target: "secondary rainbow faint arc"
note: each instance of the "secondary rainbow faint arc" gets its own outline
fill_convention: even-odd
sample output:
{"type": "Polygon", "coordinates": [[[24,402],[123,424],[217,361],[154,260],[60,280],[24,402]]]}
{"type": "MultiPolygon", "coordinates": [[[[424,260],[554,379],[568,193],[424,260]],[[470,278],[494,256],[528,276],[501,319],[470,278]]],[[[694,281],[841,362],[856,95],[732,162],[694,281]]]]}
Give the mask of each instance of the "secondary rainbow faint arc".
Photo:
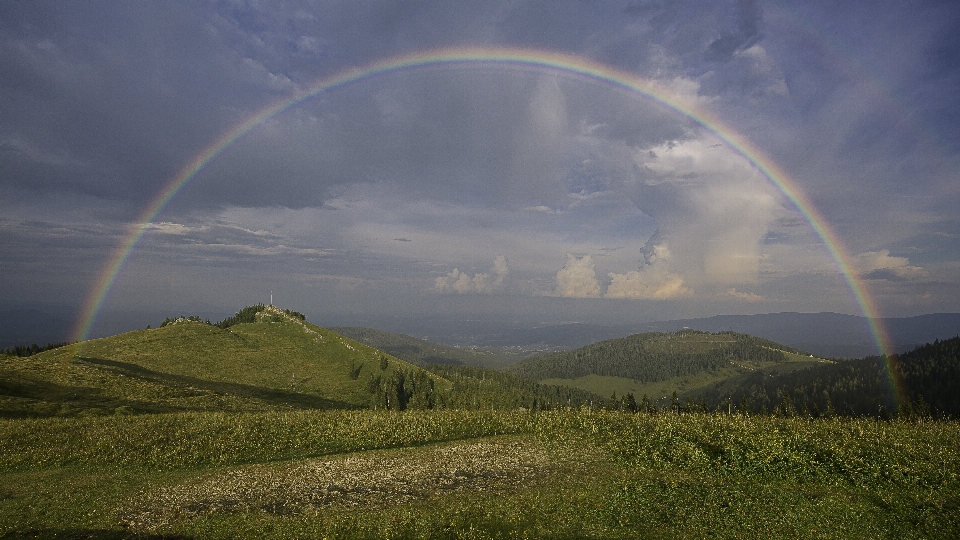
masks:
{"type": "Polygon", "coordinates": [[[473,48],[447,48],[400,55],[341,72],[318,80],[305,89],[271,104],[235,126],[197,155],[178,172],[140,215],[109,259],[86,300],[73,335],[75,341],[86,341],[98,313],[119,273],[136,245],[158,215],[183,188],[209,163],[237,140],[270,118],[311,97],[365,79],[406,70],[436,66],[486,66],[546,72],[598,82],[652,99],[696,121],[737,152],[768,178],[803,216],[823,242],[842,274],[863,314],[869,322],[870,330],[879,352],[887,356],[887,371],[894,398],[899,405],[903,385],[895,379],[888,339],[877,315],[876,306],[852,269],[842,243],[823,217],[776,163],[748,140],[726,126],[710,112],[673,94],[654,83],[613,67],[582,57],[562,53],[534,49],[477,47],[473,48]]]}

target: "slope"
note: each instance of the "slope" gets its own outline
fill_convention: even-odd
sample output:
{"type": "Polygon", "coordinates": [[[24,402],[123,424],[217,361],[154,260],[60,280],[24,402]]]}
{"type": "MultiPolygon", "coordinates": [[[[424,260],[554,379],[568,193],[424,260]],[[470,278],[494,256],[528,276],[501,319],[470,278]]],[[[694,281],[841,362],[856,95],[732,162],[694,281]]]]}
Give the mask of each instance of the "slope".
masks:
{"type": "Polygon", "coordinates": [[[543,384],[490,368],[513,364],[523,358],[523,354],[487,348],[462,349],[418,339],[410,336],[361,327],[338,327],[334,329],[359,341],[390,353],[403,360],[418,365],[452,383],[451,391],[437,398],[440,407],[463,409],[551,409],[595,404],[604,401],[601,396],[585,390],[567,385],[543,384]]]}
{"type": "Polygon", "coordinates": [[[691,399],[713,405],[727,400],[748,408],[750,412],[776,411],[782,414],[820,414],[834,411],[839,414],[888,416],[895,413],[905,418],[933,416],[939,418],[960,416],[960,346],[960,336],[920,346],[907,353],[895,355],[889,360],[873,357],[817,365],[798,371],[770,376],[758,373],[745,377],[736,385],[714,384],[690,393],[691,399]],[[894,401],[887,371],[889,363],[894,371],[894,380],[898,381],[905,399],[899,404],[894,401]]]}
{"type": "MultiPolygon", "coordinates": [[[[178,411],[236,410],[253,411],[308,408],[353,408],[369,406],[375,390],[370,380],[390,380],[396,371],[421,372],[419,368],[293,316],[271,305],[257,312],[256,322],[236,324],[225,329],[201,322],[182,318],[156,329],[140,330],[63,347],[25,358],[0,357],[0,416],[8,417],[178,411]]],[[[430,374],[440,389],[449,388],[450,383],[430,374]]]]}
{"type": "Polygon", "coordinates": [[[526,355],[516,352],[490,347],[478,347],[462,348],[436,343],[397,333],[388,332],[366,327],[330,327],[331,330],[367,345],[378,349],[415,364],[440,364],[461,365],[497,369],[513,364],[523,359],[526,355]]]}
{"type": "Polygon", "coordinates": [[[636,396],[647,395],[660,407],[672,392],[685,393],[725,381],[733,381],[749,374],[791,371],[828,361],[769,340],[731,332],[711,333],[686,329],[673,333],[652,332],[598,342],[575,350],[539,356],[511,366],[507,371],[522,377],[544,383],[569,385],[603,395],[632,393],[636,396]]]}

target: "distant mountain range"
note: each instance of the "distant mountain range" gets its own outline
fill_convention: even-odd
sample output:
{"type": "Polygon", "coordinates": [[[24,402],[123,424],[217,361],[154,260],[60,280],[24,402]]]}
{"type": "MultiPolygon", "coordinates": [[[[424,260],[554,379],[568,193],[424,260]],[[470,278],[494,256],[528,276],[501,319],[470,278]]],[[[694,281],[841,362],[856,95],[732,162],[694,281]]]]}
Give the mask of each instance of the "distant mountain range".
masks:
{"type": "MultiPolygon", "coordinates": [[[[159,328],[138,330],[24,356],[0,355],[0,417],[59,416],[217,410],[256,411],[314,408],[549,408],[586,405],[621,408],[684,407],[688,410],[743,409],[755,413],[823,414],[886,415],[902,412],[954,417],[960,410],[956,389],[960,377],[960,337],[942,338],[955,332],[960,315],[939,315],[887,320],[889,331],[900,347],[910,339],[932,342],[886,361],[866,355],[854,360],[824,358],[818,351],[832,343],[872,345],[868,329],[857,332],[861,318],[832,314],[781,314],[672,321],[638,334],[625,326],[562,325],[485,335],[485,339],[513,346],[513,350],[455,347],[373,329],[344,326],[333,331],[306,322],[301,313],[258,304],[213,325],[196,316],[165,319],[159,328]],[[558,347],[581,340],[588,344],[562,352],[530,353],[516,344],[532,348],[558,347]],[[893,370],[899,396],[891,393],[889,370],[893,370]],[[760,337],[728,328],[750,326],[760,337]],[[622,333],[617,338],[595,339],[604,333],[622,333]],[[791,345],[805,339],[811,339],[810,348],[791,345]],[[782,335],[780,343],[762,335],[782,335]]],[[[21,313],[24,323],[35,322],[36,314],[21,313]]]]}
{"type": "MultiPolygon", "coordinates": [[[[579,323],[533,327],[495,327],[488,323],[464,323],[457,325],[448,322],[447,329],[454,332],[439,334],[427,333],[424,339],[455,345],[485,347],[515,347],[530,351],[550,351],[567,350],[588,345],[595,342],[645,332],[673,332],[686,328],[711,332],[732,331],[761,337],[824,357],[858,358],[877,354],[877,348],[865,317],[832,313],[794,313],[788,312],[756,315],[730,315],[626,325],[606,326],[579,323]],[[473,334],[469,329],[471,324],[475,326],[473,334]]],[[[894,352],[905,352],[923,344],[960,335],[960,313],[944,313],[901,318],[884,318],[881,322],[888,335],[894,352]]]]}
{"type": "MultiPolygon", "coordinates": [[[[645,331],[673,331],[686,327],[713,332],[728,330],[765,338],[822,356],[856,358],[877,354],[875,342],[864,317],[831,313],[775,313],[760,315],[724,315],[705,318],[653,323],[643,326],[645,331]]],[[[901,318],[885,318],[879,320],[889,337],[893,352],[906,352],[926,343],[950,338],[960,335],[960,313],[944,313],[901,318]]]]}
{"type": "MultiPolygon", "coordinates": [[[[831,313],[792,313],[788,312],[756,315],[720,315],[714,317],[619,325],[572,324],[536,325],[487,321],[463,321],[444,319],[395,320],[383,325],[369,324],[364,325],[458,347],[482,347],[513,348],[515,353],[546,352],[574,349],[599,341],[650,331],[673,332],[686,327],[710,332],[733,331],[765,338],[824,357],[858,358],[877,354],[877,348],[866,319],[860,316],[831,313]]],[[[64,313],[55,314],[42,309],[17,308],[0,311],[0,350],[20,345],[55,343],[68,340],[73,320],[64,313]]],[[[905,352],[923,344],[960,335],[960,313],[942,313],[909,317],[880,319],[895,352],[905,352]]],[[[104,327],[103,335],[112,335],[159,322],[164,315],[150,317],[143,313],[133,317],[128,314],[121,318],[127,326],[115,322],[108,314],[103,314],[99,325],[104,327]]],[[[201,317],[214,320],[224,315],[199,313],[201,317]]]]}

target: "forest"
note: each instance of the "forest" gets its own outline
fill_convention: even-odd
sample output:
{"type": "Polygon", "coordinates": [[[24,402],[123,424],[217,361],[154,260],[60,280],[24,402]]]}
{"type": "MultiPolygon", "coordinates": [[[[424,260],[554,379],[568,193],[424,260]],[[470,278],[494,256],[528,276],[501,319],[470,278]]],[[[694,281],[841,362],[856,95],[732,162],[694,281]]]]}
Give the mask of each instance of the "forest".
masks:
{"type": "Polygon", "coordinates": [[[551,378],[572,379],[590,374],[621,377],[644,382],[651,382],[718,369],[739,362],[785,362],[784,352],[799,353],[793,349],[762,338],[731,332],[710,333],[691,330],[684,330],[676,333],[649,332],[618,339],[606,340],[574,350],[540,356],[511,366],[508,371],[524,378],[536,380],[551,378]]]}
{"type": "Polygon", "coordinates": [[[735,391],[723,393],[712,388],[695,394],[694,400],[705,402],[714,407],[728,401],[752,413],[773,412],[818,416],[825,414],[839,414],[851,416],[906,417],[960,418],[960,349],[960,336],[919,347],[908,353],[886,357],[871,357],[836,362],[772,377],[759,373],[748,376],[735,391]]]}

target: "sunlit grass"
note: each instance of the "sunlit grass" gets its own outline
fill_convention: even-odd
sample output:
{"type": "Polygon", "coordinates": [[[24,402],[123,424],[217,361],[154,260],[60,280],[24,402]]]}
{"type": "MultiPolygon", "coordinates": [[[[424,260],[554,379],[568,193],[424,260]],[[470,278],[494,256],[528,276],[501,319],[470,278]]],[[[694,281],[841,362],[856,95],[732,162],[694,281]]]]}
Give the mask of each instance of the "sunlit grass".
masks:
{"type": "Polygon", "coordinates": [[[505,412],[423,411],[301,411],[282,413],[202,413],[0,421],[0,534],[8,537],[65,534],[107,536],[166,534],[208,538],[261,537],[422,538],[740,538],[795,537],[846,538],[951,538],[960,532],[960,425],[950,422],[905,423],[855,419],[819,419],[664,414],[651,416],[599,411],[505,412]],[[137,508],[162,509],[163,521],[122,524],[137,508]],[[447,486],[424,492],[413,487],[421,476],[425,485],[447,486]]]}

